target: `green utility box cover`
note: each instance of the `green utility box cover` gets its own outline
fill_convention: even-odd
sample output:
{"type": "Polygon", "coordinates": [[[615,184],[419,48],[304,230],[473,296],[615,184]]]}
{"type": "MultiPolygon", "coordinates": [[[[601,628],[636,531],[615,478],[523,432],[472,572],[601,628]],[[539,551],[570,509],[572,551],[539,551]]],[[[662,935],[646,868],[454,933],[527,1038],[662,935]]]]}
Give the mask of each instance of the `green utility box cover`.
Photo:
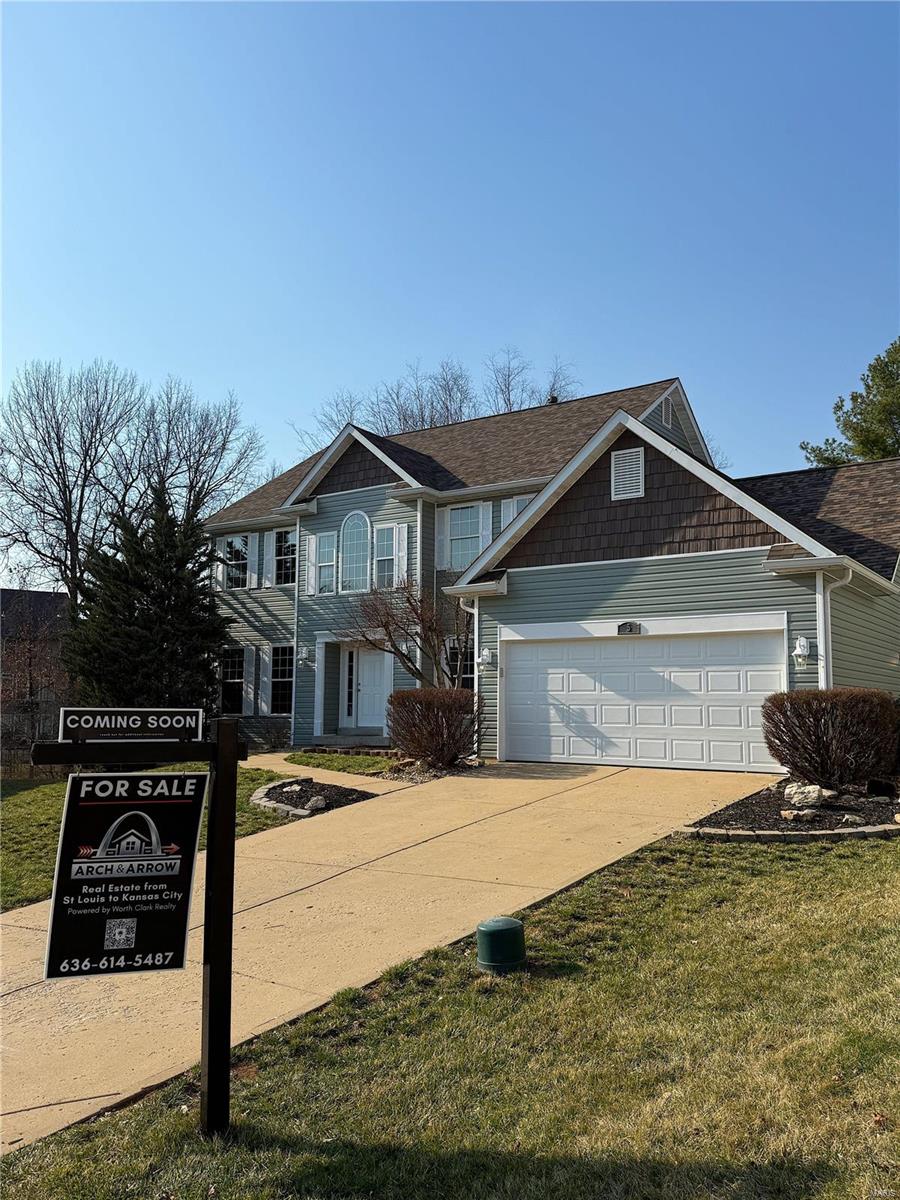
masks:
{"type": "Polygon", "coordinates": [[[506,972],[523,966],[526,960],[524,929],[523,923],[517,919],[502,916],[491,918],[480,923],[477,928],[477,965],[480,970],[496,973],[506,972]]]}

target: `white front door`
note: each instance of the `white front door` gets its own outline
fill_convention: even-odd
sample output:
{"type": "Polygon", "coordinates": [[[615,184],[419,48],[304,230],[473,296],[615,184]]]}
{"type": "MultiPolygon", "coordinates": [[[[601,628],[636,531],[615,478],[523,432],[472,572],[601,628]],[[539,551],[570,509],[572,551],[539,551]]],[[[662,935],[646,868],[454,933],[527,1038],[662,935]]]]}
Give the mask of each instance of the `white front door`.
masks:
{"type": "Polygon", "coordinates": [[[370,648],[357,648],[355,655],[356,677],[355,712],[355,723],[358,728],[382,728],[385,718],[385,652],[370,648]]]}
{"type": "Polygon", "coordinates": [[[754,632],[728,634],[586,638],[573,641],[515,642],[508,644],[504,685],[505,729],[504,757],[510,760],[600,762],[627,765],[764,770],[775,766],[765,746],[760,725],[760,707],[766,696],[785,687],[785,651],[783,634],[754,632]]]}

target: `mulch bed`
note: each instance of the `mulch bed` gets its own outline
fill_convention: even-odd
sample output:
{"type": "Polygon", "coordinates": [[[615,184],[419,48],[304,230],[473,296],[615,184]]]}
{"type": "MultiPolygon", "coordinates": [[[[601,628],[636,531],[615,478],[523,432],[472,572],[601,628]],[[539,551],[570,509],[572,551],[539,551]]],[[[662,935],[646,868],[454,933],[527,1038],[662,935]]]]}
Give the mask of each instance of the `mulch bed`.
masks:
{"type": "Polygon", "coordinates": [[[316,807],[314,812],[330,810],[347,806],[373,797],[375,793],[333,785],[315,782],[311,779],[291,778],[269,788],[266,793],[267,800],[286,805],[294,809],[307,809],[307,802],[315,798],[320,798],[326,802],[325,807],[316,807]]]}
{"type": "Polygon", "coordinates": [[[815,819],[808,821],[790,821],[781,817],[780,810],[795,807],[783,797],[786,780],[741,799],[693,823],[693,826],[720,829],[765,830],[792,832],[845,829],[857,824],[867,826],[894,824],[894,814],[900,811],[900,800],[882,801],[860,794],[854,794],[851,801],[826,803],[818,806],[815,819]],[[861,820],[850,823],[844,822],[844,816],[849,813],[861,820]]]}

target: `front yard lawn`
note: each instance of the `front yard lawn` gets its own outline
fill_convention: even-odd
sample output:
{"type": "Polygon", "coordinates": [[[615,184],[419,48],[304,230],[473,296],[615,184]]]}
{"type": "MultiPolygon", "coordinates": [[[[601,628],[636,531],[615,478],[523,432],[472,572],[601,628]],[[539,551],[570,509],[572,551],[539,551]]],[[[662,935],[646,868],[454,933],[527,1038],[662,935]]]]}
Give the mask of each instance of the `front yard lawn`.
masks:
{"type": "Polygon", "coordinates": [[[367,754],[350,754],[293,752],[286,755],[286,759],[290,764],[358,774],[377,776],[384,776],[390,767],[396,765],[396,760],[390,757],[367,754]]]}
{"type": "MultiPolygon", "coordinates": [[[[5,910],[48,898],[51,892],[66,785],[65,781],[40,784],[18,781],[3,781],[0,805],[0,899],[5,910]]],[[[259,786],[283,778],[274,772],[241,768],[238,774],[237,809],[237,835],[241,837],[283,823],[290,818],[249,803],[249,797],[259,786]]],[[[205,845],[206,818],[204,813],[200,847],[205,845]]],[[[205,769],[205,764],[192,764],[194,769],[205,769]]],[[[189,769],[187,765],[167,770],[189,769]]]]}
{"type": "Polygon", "coordinates": [[[5,1200],[206,1200],[373,1197],[383,1200],[859,1200],[900,1195],[897,1149],[900,1048],[895,978],[900,964],[900,858],[894,843],[871,840],[821,846],[720,845],[670,838],[621,861],[526,915],[531,969],[498,979],[476,973],[471,940],[392,970],[373,988],[343,993],[321,1010],[263,1036],[235,1054],[232,1136],[207,1142],[197,1134],[197,1073],[176,1081],[134,1105],[25,1148],[5,1160],[5,1200]]]}

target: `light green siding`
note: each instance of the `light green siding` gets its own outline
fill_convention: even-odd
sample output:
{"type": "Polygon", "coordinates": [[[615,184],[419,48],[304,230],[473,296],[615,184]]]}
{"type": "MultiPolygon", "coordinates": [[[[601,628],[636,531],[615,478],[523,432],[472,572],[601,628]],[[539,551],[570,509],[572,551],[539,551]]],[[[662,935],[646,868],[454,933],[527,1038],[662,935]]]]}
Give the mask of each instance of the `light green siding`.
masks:
{"type": "Polygon", "coordinates": [[[767,549],[700,555],[687,555],[553,568],[508,571],[508,595],[479,598],[478,649],[491,648],[494,662],[479,674],[479,687],[485,702],[485,718],[481,752],[490,757],[497,753],[498,624],[685,616],[713,614],[787,611],[789,644],[798,636],[808,637],[812,649],[807,667],[800,672],[789,663],[789,687],[817,687],[818,659],[816,624],[815,577],[776,577],[761,568],[767,549]]]}
{"type": "Polygon", "coordinates": [[[666,427],[662,420],[662,414],[661,407],[657,407],[654,411],[642,419],[644,424],[669,440],[679,447],[693,454],[694,450],[683,419],[679,413],[677,405],[672,406],[672,427],[666,427]]]}
{"type": "MultiPolygon", "coordinates": [[[[308,656],[307,664],[299,668],[295,693],[295,742],[307,742],[314,734],[316,634],[324,632],[338,634],[353,627],[358,595],[344,594],[325,596],[306,595],[307,537],[335,531],[339,541],[342,522],[352,511],[364,512],[372,524],[407,523],[407,567],[409,575],[415,578],[418,549],[417,540],[417,506],[415,500],[401,501],[388,485],[317,497],[317,514],[301,517],[299,559],[300,580],[296,619],[296,644],[299,649],[305,648],[308,656]]],[[[414,686],[414,682],[396,665],[394,675],[394,687],[414,686]]],[[[330,677],[338,672],[325,669],[326,701],[330,703],[328,688],[330,677]]]]}
{"type": "Polygon", "coordinates": [[[837,686],[872,687],[886,690],[900,696],[900,666],[897,659],[900,654],[900,596],[887,594],[876,597],[862,594],[850,585],[833,589],[830,597],[831,615],[832,683],[837,686]]]}

